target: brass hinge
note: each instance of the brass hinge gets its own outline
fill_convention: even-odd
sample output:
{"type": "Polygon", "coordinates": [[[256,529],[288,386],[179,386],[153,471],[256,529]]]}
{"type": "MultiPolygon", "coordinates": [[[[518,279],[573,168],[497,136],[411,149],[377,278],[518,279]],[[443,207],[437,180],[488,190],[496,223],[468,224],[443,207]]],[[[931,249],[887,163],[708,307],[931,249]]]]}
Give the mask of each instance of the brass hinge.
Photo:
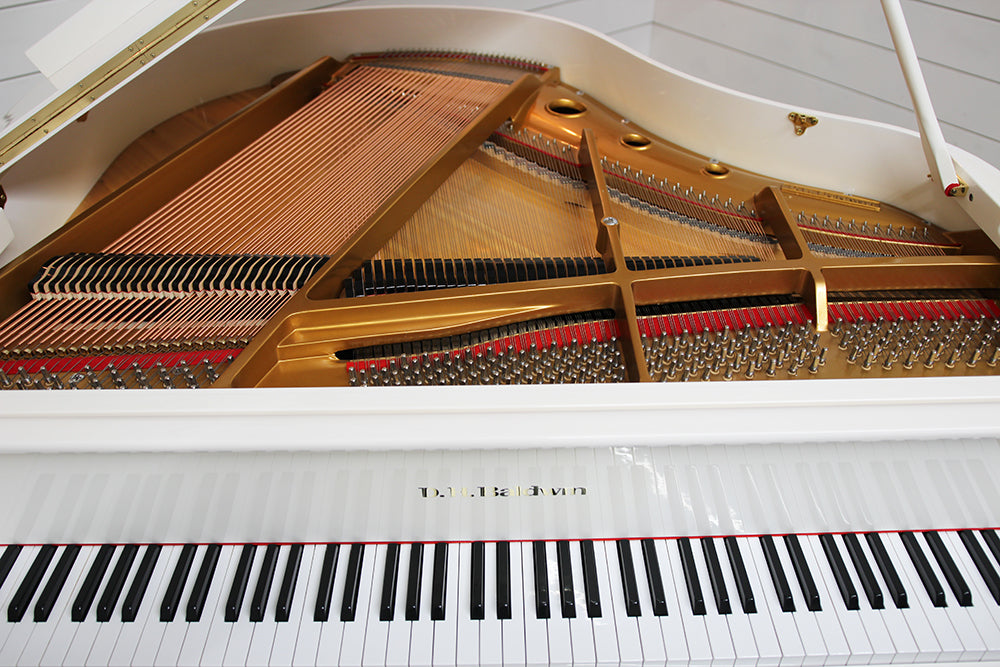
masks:
{"type": "Polygon", "coordinates": [[[803,135],[808,128],[818,124],[818,119],[814,116],[809,116],[796,112],[788,113],[788,118],[794,125],[796,135],[803,135]]]}
{"type": "Polygon", "coordinates": [[[7,201],[7,196],[1,184],[0,186],[0,209],[4,208],[7,201]]]}

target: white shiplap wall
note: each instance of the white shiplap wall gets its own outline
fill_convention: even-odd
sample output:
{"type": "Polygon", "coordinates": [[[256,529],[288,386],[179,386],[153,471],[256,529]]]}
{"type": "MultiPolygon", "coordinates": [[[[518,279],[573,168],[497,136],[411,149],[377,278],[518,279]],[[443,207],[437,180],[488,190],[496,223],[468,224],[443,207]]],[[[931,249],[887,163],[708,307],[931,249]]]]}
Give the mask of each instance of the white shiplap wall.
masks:
{"type": "MultiPolygon", "coordinates": [[[[877,0],[561,0],[423,0],[437,4],[482,5],[537,12],[575,21],[603,32],[638,51],[682,71],[731,88],[788,103],[790,108],[823,110],[915,127],[908,97],[877,0]]],[[[1000,166],[1000,68],[1000,0],[903,0],[903,6],[947,140],[1000,166]]],[[[45,82],[23,54],[26,48],[85,4],[86,0],[0,0],[0,114],[33,90],[44,90],[45,82]]],[[[231,15],[231,20],[269,13],[332,6],[360,6],[380,4],[419,4],[411,0],[282,0],[249,0],[231,15]]]]}

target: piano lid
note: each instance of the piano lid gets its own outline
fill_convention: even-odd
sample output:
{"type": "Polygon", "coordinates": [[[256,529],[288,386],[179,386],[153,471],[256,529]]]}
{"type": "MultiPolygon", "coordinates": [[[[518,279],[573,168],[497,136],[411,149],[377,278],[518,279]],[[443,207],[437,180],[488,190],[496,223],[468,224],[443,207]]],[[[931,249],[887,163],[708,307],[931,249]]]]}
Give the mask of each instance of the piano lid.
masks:
{"type": "Polygon", "coordinates": [[[156,59],[176,49],[244,0],[145,0],[138,2],[127,0],[93,0],[26,51],[28,57],[55,88],[53,94],[15,119],[0,138],[0,172],[5,170],[34,147],[85,113],[95,104],[144,70],[156,59]]]}
{"type": "MultiPolygon", "coordinates": [[[[93,81],[99,87],[85,97],[72,95],[53,107],[57,115],[33,132],[21,125],[0,140],[0,180],[9,197],[6,213],[15,237],[0,257],[4,265],[67,220],[110,161],[135,137],[161,121],[202,101],[251,87],[278,74],[303,67],[322,54],[342,59],[353,53],[408,48],[448,49],[511,55],[559,66],[563,79],[598,99],[613,100],[623,116],[661,137],[703,155],[771,177],[885,201],[952,230],[982,228],[996,241],[1000,241],[1000,172],[974,156],[953,147],[958,172],[975,197],[960,206],[929,181],[918,135],[908,130],[772,102],[707,83],[650,60],[587,28],[536,14],[480,8],[371,8],[324,10],[256,19],[205,31],[193,40],[195,17],[186,8],[162,24],[175,28],[151,61],[141,56],[122,64],[119,81],[93,81]],[[788,117],[793,110],[815,115],[821,122],[802,136],[795,135],[788,117]],[[68,121],[90,110],[87,122],[71,125],[68,121]],[[75,158],[64,165],[66,154],[75,158]]],[[[216,18],[236,5],[234,0],[214,0],[209,11],[198,15],[216,18]]]]}

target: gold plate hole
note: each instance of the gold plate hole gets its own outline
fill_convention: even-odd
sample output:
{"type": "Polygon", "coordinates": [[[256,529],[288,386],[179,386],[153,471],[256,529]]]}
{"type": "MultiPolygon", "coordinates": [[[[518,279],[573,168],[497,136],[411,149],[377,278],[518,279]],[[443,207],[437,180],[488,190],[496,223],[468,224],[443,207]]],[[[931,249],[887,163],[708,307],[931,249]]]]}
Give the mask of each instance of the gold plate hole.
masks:
{"type": "Polygon", "coordinates": [[[715,178],[725,178],[730,172],[729,168],[722,164],[715,162],[710,162],[702,169],[703,173],[715,178]]]}
{"type": "Polygon", "coordinates": [[[635,133],[629,133],[624,135],[620,138],[620,142],[625,146],[637,150],[642,150],[648,148],[651,144],[651,139],[643,135],[635,133]]]}
{"type": "Polygon", "coordinates": [[[550,101],[545,107],[548,112],[558,116],[569,118],[577,117],[583,115],[587,109],[585,105],[578,101],[565,98],[560,98],[550,101]]]}

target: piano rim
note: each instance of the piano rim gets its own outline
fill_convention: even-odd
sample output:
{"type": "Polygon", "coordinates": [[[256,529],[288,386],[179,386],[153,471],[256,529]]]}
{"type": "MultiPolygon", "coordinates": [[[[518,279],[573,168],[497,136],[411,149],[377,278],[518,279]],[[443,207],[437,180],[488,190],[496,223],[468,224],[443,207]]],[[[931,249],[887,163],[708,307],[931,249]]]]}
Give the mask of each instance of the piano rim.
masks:
{"type": "Polygon", "coordinates": [[[102,391],[0,392],[0,454],[62,452],[195,451],[482,449],[502,448],[772,443],[1000,438],[1000,377],[902,379],[783,381],[760,383],[698,383],[583,385],[432,387],[157,390],[114,392],[112,399],[102,391]]]}
{"type": "Polygon", "coordinates": [[[322,54],[344,59],[348,54],[399,48],[430,48],[434,50],[493,51],[559,66],[565,81],[614,106],[634,123],[686,149],[777,179],[874,198],[900,207],[950,229],[972,228],[974,219],[1000,244],[1000,170],[953,146],[957,167],[976,195],[974,201],[945,198],[928,179],[919,138],[914,132],[886,124],[805,109],[822,121],[804,138],[795,135],[787,118],[791,105],[756,97],[706,82],[656,62],[588,28],[538,14],[483,8],[425,7],[371,7],[302,12],[249,20],[210,29],[173,51],[159,55],[150,66],[86,109],[87,122],[66,124],[18,161],[0,168],[8,200],[5,211],[20,239],[0,254],[0,264],[6,264],[68,218],[93,181],[132,139],[157,123],[204,100],[253,87],[281,72],[300,69],[322,54]],[[738,128],[750,124],[761,129],[749,135],[738,128]],[[65,153],[81,156],[79,161],[59,160],[65,153]],[[52,201],[53,189],[64,193],[59,202],[52,201]],[[270,42],[282,42],[282,49],[264,48],[270,42]],[[218,62],[218,66],[203,68],[206,58],[218,62]],[[726,122],[737,113],[744,123],[726,122]],[[169,87],[170,96],[157,92],[169,87]]]}

